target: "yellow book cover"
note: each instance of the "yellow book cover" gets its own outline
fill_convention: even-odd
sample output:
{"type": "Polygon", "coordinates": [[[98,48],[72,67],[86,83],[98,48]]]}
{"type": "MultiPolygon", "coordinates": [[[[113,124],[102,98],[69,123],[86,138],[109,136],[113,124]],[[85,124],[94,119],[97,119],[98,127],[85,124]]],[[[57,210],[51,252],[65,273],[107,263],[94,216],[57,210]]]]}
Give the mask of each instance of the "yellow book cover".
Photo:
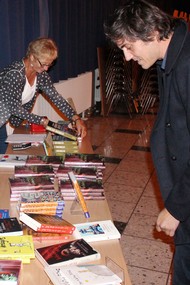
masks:
{"type": "Polygon", "coordinates": [[[8,236],[0,237],[0,259],[17,259],[21,260],[25,263],[27,263],[31,260],[29,259],[35,258],[34,247],[33,239],[31,235],[24,235],[20,236],[8,236]]]}

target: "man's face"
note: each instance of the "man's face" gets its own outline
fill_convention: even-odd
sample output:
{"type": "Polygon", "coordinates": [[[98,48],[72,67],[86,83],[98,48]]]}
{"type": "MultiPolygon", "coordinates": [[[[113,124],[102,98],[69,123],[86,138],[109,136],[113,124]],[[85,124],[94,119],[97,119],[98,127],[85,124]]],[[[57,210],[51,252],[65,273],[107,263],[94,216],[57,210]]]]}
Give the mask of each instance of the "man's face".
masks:
{"type": "Polygon", "coordinates": [[[160,46],[158,41],[155,36],[155,38],[153,41],[149,42],[145,42],[141,40],[137,40],[134,42],[125,39],[119,40],[116,43],[119,48],[123,50],[126,61],[130,61],[131,59],[138,62],[138,64],[142,66],[143,69],[147,69],[153,65],[159,58],[160,60],[160,46]]]}

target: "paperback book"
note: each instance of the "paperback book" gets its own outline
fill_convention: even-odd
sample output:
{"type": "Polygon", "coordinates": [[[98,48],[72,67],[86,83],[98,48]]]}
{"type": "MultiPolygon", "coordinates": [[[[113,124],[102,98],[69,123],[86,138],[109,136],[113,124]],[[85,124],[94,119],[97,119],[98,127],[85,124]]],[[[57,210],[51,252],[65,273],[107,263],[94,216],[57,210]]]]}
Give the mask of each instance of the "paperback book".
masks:
{"type": "Polygon", "coordinates": [[[23,228],[23,234],[26,235],[31,235],[33,237],[33,241],[36,242],[46,242],[50,241],[51,242],[56,241],[60,242],[63,241],[70,240],[72,236],[71,234],[60,233],[50,232],[41,232],[35,231],[31,228],[24,224],[23,225],[22,230],[23,228]]]}
{"type": "MultiPolygon", "coordinates": [[[[102,180],[95,179],[93,180],[81,179],[77,181],[79,185],[82,193],[84,197],[84,199],[88,200],[105,199],[103,183],[102,180]]],[[[59,187],[63,197],[64,197],[64,200],[71,200],[75,199],[76,195],[72,184],[70,180],[64,179],[59,179],[59,187]]]]}
{"type": "Polygon", "coordinates": [[[34,245],[33,240],[31,235],[23,235],[19,236],[8,236],[0,237],[0,259],[20,260],[24,263],[30,263],[30,260],[35,258],[34,245]]]}
{"type": "Polygon", "coordinates": [[[57,171],[56,176],[59,178],[65,179],[69,179],[68,174],[68,172],[73,172],[77,179],[102,179],[103,177],[102,171],[97,169],[97,167],[85,167],[75,166],[77,167],[72,166],[68,167],[64,165],[60,165],[57,171]]]}
{"type": "Polygon", "coordinates": [[[26,166],[15,166],[15,177],[35,176],[42,176],[47,175],[53,177],[54,177],[54,173],[53,166],[49,165],[36,165],[28,166],[24,165],[26,166]]]}
{"type": "Polygon", "coordinates": [[[18,206],[18,208],[20,212],[33,213],[39,213],[43,214],[56,215],[62,217],[63,211],[65,206],[65,202],[60,192],[52,191],[43,191],[39,192],[34,192],[26,193],[28,192],[22,193],[20,194],[20,198],[18,206]]]}
{"type": "Polygon", "coordinates": [[[9,178],[10,186],[10,200],[13,201],[18,201],[20,198],[20,194],[24,192],[31,192],[50,191],[55,191],[54,180],[52,177],[48,176],[29,176],[25,177],[21,177],[9,178]]]}
{"type": "Polygon", "coordinates": [[[43,155],[45,156],[33,155],[28,155],[27,159],[26,160],[26,165],[32,166],[33,165],[49,165],[53,166],[53,169],[56,170],[60,164],[63,164],[63,157],[57,156],[51,156],[43,155]]]}
{"type": "Polygon", "coordinates": [[[0,219],[0,236],[13,236],[22,235],[23,233],[22,228],[16,217],[11,217],[9,218],[4,218],[0,219]]]}
{"type": "Polygon", "coordinates": [[[54,285],[87,285],[85,284],[94,285],[116,285],[121,284],[122,280],[120,277],[119,277],[105,265],[102,264],[98,265],[93,264],[91,265],[73,265],[67,266],[45,267],[44,269],[46,273],[47,274],[54,285]]]}
{"type": "Polygon", "coordinates": [[[1,220],[3,218],[9,218],[10,217],[9,214],[9,209],[0,209],[0,216],[1,220]]]}
{"type": "Polygon", "coordinates": [[[9,178],[10,186],[12,191],[21,191],[22,193],[23,189],[25,191],[30,190],[49,190],[54,191],[54,183],[53,179],[49,176],[47,175],[46,175],[38,177],[39,176],[16,177],[14,178],[9,178]]]}
{"type": "Polygon", "coordinates": [[[40,232],[54,232],[63,233],[72,234],[75,229],[75,226],[69,222],[62,218],[55,216],[39,214],[27,213],[21,212],[19,217],[20,221],[27,225],[34,230],[40,232]]]}
{"type": "Polygon", "coordinates": [[[0,260],[0,284],[3,285],[19,285],[20,279],[20,273],[22,268],[22,264],[21,261],[17,260],[0,260]]]}
{"type": "Polygon", "coordinates": [[[77,239],[75,240],[66,242],[52,245],[35,249],[35,252],[36,256],[41,263],[45,266],[50,266],[70,265],[70,264],[74,265],[88,262],[97,260],[101,257],[99,252],[98,252],[89,244],[83,239],[77,239]]]}
{"type": "Polygon", "coordinates": [[[111,220],[105,220],[103,221],[87,222],[85,223],[75,224],[75,228],[74,234],[75,238],[82,238],[86,240],[88,242],[99,241],[106,240],[119,239],[121,238],[121,234],[120,233],[111,220]]]}
{"type": "Polygon", "coordinates": [[[64,162],[65,166],[86,166],[84,167],[91,166],[96,166],[96,167],[104,169],[105,167],[105,159],[102,155],[98,154],[87,154],[77,153],[79,154],[66,153],[64,162]]]}
{"type": "Polygon", "coordinates": [[[23,166],[26,164],[27,156],[28,155],[17,155],[3,154],[5,155],[0,155],[0,166],[7,167],[15,167],[16,165],[23,166]]]}

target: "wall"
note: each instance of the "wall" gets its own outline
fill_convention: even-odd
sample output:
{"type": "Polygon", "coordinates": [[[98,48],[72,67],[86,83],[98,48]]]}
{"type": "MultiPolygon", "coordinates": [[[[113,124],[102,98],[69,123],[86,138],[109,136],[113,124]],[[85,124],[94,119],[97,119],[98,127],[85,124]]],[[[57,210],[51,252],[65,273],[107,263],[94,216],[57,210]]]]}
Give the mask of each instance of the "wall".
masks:
{"type": "MultiPolygon", "coordinates": [[[[54,85],[58,92],[66,99],[70,102],[71,98],[73,102],[77,113],[79,114],[83,112],[90,107],[91,107],[92,103],[92,72],[88,72],[77,77],[56,83],[54,85]]],[[[46,100],[41,96],[39,96],[35,105],[33,112],[38,114],[41,115],[46,115],[51,120],[56,121],[60,119],[62,119],[61,118],[46,100]]]]}

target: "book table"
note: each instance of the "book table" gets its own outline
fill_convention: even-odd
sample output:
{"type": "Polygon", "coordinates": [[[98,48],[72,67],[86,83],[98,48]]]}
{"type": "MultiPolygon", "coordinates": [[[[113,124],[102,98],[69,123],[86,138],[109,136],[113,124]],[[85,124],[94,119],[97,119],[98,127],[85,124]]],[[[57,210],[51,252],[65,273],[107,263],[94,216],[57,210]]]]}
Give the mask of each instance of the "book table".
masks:
{"type": "MultiPolygon", "coordinates": [[[[71,209],[73,205],[73,201],[66,201],[63,217],[67,220],[72,223],[82,223],[86,221],[90,221],[107,220],[112,219],[110,211],[106,200],[95,201],[97,200],[88,200],[87,203],[88,209],[90,213],[90,218],[88,219],[85,218],[83,212],[77,214],[72,212],[71,209]]],[[[95,249],[99,251],[101,255],[101,259],[91,263],[98,263],[96,264],[106,263],[107,258],[115,263],[123,270],[124,274],[124,285],[132,285],[128,273],[126,263],[123,256],[119,240],[109,240],[107,241],[100,241],[91,243],[95,249]]],[[[31,260],[30,264],[24,264],[21,274],[21,280],[20,285],[34,285],[38,284],[49,285],[52,283],[51,282],[44,271],[42,266],[40,262],[36,259],[31,260]]],[[[14,176],[14,172],[13,168],[4,168],[1,165],[0,170],[0,208],[6,208],[10,210],[10,216],[18,216],[16,208],[17,203],[15,202],[10,203],[10,189],[9,182],[8,178],[14,176]]],[[[13,151],[10,144],[7,149],[7,154],[23,154],[44,155],[44,151],[43,146],[32,147],[23,151],[13,151]]],[[[93,153],[93,151],[89,140],[87,136],[82,142],[79,147],[81,153],[93,153]]],[[[46,242],[39,242],[35,241],[35,247],[41,247],[52,244],[50,241],[46,242]]],[[[23,128],[18,128],[20,129],[15,131],[19,133],[20,131],[25,132],[27,131],[23,128]]],[[[59,243],[59,241],[52,241],[52,243],[59,243]]]]}

